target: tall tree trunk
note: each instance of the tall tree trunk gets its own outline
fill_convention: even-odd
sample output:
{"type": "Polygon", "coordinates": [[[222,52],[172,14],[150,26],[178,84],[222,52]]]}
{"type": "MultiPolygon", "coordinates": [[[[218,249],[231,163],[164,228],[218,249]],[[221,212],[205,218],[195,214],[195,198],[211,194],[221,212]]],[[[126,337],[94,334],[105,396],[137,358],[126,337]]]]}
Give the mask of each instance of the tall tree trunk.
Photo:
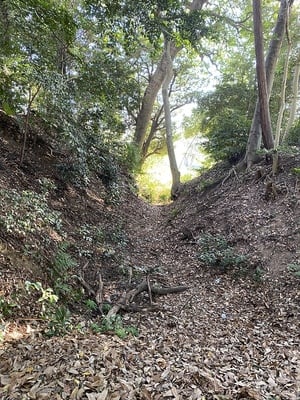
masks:
{"type": "Polygon", "coordinates": [[[164,81],[162,85],[162,93],[164,109],[165,118],[166,134],[166,140],[169,160],[172,178],[171,197],[173,200],[177,198],[179,194],[180,188],[180,173],[177,165],[173,142],[171,112],[169,98],[169,86],[171,82],[173,73],[173,69],[172,60],[170,52],[170,41],[165,37],[165,50],[167,65],[166,71],[166,75],[164,81]]]}
{"type": "MultiPolygon", "coordinates": [[[[166,74],[167,62],[165,50],[164,50],[160,61],[155,71],[152,76],[151,76],[143,97],[141,108],[137,117],[136,124],[134,139],[134,143],[135,143],[142,153],[146,153],[143,150],[144,144],[147,134],[147,130],[150,122],[155,101],[160,90],[164,79],[166,74]]],[[[172,61],[173,61],[178,52],[181,50],[181,47],[176,47],[172,41],[171,43],[170,53],[172,61]]]]}
{"type": "Polygon", "coordinates": [[[293,79],[292,88],[292,102],[291,102],[289,118],[287,124],[282,140],[284,142],[289,133],[290,129],[291,129],[295,121],[296,115],[297,105],[297,101],[299,93],[299,87],[300,79],[299,81],[300,75],[300,59],[299,59],[295,67],[294,75],[293,79]]]}
{"type": "Polygon", "coordinates": [[[280,96],[280,104],[276,126],[275,141],[274,145],[276,150],[279,145],[281,134],[282,126],[282,122],[286,105],[286,87],[288,75],[289,67],[290,55],[291,49],[291,45],[289,37],[288,38],[288,46],[285,60],[283,76],[282,80],[282,84],[280,96]]]}
{"type": "Polygon", "coordinates": [[[68,47],[64,40],[62,39],[62,40],[57,42],[57,71],[62,75],[66,75],[67,73],[68,50],[68,47]]]}
{"type": "Polygon", "coordinates": [[[273,135],[272,132],[269,105],[268,91],[266,77],[265,63],[264,59],[263,36],[262,21],[261,4],[261,0],[253,0],[253,13],[254,35],[255,43],[256,63],[257,79],[259,96],[260,110],[260,116],[261,122],[262,134],[266,148],[270,149],[274,147],[273,135]]]}
{"type": "MultiPolygon", "coordinates": [[[[154,104],[157,96],[160,90],[166,74],[167,63],[165,49],[163,50],[162,56],[153,75],[151,76],[143,97],[140,111],[137,117],[134,138],[134,142],[141,151],[142,151],[147,134],[147,130],[150,122],[154,104]]],[[[189,11],[201,10],[204,4],[208,0],[193,0],[188,7],[189,11]]],[[[182,46],[177,46],[174,42],[170,41],[170,54],[172,62],[178,53],[182,48],[182,46]]]]}
{"type": "MultiPolygon", "coordinates": [[[[293,0],[285,1],[287,0],[281,0],[278,16],[269,47],[265,63],[268,94],[269,99],[271,94],[275,72],[278,59],[284,35],[288,12],[293,3],[293,0]]],[[[256,153],[260,146],[261,140],[261,127],[260,106],[258,98],[256,104],[248,139],[247,148],[244,162],[249,169],[255,161],[257,157],[256,153]]],[[[266,143],[263,144],[267,147],[266,143]]]]}

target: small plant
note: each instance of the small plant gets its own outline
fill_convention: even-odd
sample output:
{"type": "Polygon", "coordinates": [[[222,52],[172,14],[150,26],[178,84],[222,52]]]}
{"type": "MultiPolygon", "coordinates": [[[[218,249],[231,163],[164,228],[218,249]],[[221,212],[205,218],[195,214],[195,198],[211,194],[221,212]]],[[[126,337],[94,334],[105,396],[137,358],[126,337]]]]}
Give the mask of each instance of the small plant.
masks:
{"type": "Polygon", "coordinates": [[[48,318],[48,330],[46,331],[46,335],[49,336],[59,336],[63,335],[67,333],[71,326],[70,320],[71,314],[69,310],[69,309],[64,306],[60,306],[55,309],[55,310],[48,318]]]}
{"type": "Polygon", "coordinates": [[[201,192],[203,190],[208,188],[214,184],[214,181],[211,179],[203,179],[199,184],[198,188],[197,186],[197,191],[201,192]]]}
{"type": "Polygon", "coordinates": [[[78,297],[78,293],[76,293],[68,281],[70,276],[69,272],[77,266],[77,261],[67,252],[69,245],[68,243],[61,243],[53,259],[49,270],[49,274],[52,280],[55,293],[60,297],[64,297],[65,300],[74,300],[74,297],[78,297]]]}
{"type": "Polygon", "coordinates": [[[263,279],[265,273],[263,269],[261,267],[257,266],[255,269],[254,273],[253,274],[253,278],[256,282],[260,283],[264,280],[263,279]]]}
{"type": "Polygon", "coordinates": [[[135,326],[127,326],[126,328],[127,334],[131,334],[133,336],[137,337],[139,335],[139,331],[138,330],[135,326]]]}
{"type": "Polygon", "coordinates": [[[57,306],[58,296],[54,293],[52,288],[46,288],[45,290],[40,282],[33,282],[25,281],[25,287],[28,293],[31,293],[32,290],[39,292],[40,294],[38,301],[41,305],[41,309],[40,314],[43,319],[48,322],[48,329],[45,331],[46,335],[51,336],[62,335],[66,333],[69,329],[71,325],[70,322],[70,318],[71,314],[68,308],[64,306],[57,306]]]}
{"type": "Polygon", "coordinates": [[[58,300],[58,296],[54,293],[52,288],[46,288],[45,290],[40,282],[34,282],[26,281],[25,283],[25,287],[27,292],[31,294],[32,290],[39,292],[41,296],[39,297],[38,301],[41,305],[41,309],[40,313],[43,318],[47,319],[49,315],[53,310],[54,308],[54,304],[56,304],[58,300]]]}
{"type": "Polygon", "coordinates": [[[230,246],[225,238],[221,235],[203,234],[198,240],[199,249],[199,253],[198,257],[201,262],[206,265],[219,268],[221,271],[226,272],[228,268],[241,267],[245,265],[247,257],[243,255],[235,253],[234,249],[230,246]]]}
{"type": "Polygon", "coordinates": [[[130,334],[134,336],[138,336],[138,330],[137,328],[132,326],[128,326],[128,327],[123,325],[122,317],[119,315],[115,315],[115,316],[108,318],[107,317],[103,318],[101,325],[95,324],[91,324],[91,328],[93,332],[98,333],[112,332],[123,340],[126,337],[130,334]]]}
{"type": "Polygon", "coordinates": [[[53,262],[52,269],[54,276],[59,277],[64,277],[67,271],[77,266],[77,261],[68,253],[67,252],[69,245],[68,243],[62,243],[59,247],[58,251],[55,255],[53,262]]]}
{"type": "Polygon", "coordinates": [[[292,263],[294,264],[289,264],[288,266],[288,270],[293,273],[294,276],[299,277],[300,277],[300,264],[292,263]]]}
{"type": "Polygon", "coordinates": [[[90,327],[93,333],[101,333],[102,331],[102,329],[100,325],[96,323],[91,323],[90,327]]]}
{"type": "Polygon", "coordinates": [[[97,310],[98,308],[98,306],[96,302],[90,299],[89,299],[85,301],[85,305],[90,312],[93,312],[97,310]]]}
{"type": "Polygon", "coordinates": [[[81,238],[85,241],[89,243],[91,243],[94,241],[94,237],[93,226],[87,224],[80,226],[79,232],[81,236],[81,238]]]}
{"type": "Polygon", "coordinates": [[[178,208],[173,208],[170,213],[169,216],[169,221],[172,221],[174,219],[179,215],[180,211],[178,208]]]}
{"type": "Polygon", "coordinates": [[[17,304],[8,299],[6,299],[2,296],[0,296],[0,318],[5,318],[10,317],[13,313],[14,308],[17,307],[17,304]]]}
{"type": "Polygon", "coordinates": [[[107,232],[105,236],[106,236],[107,240],[111,242],[113,244],[120,248],[123,248],[127,246],[128,240],[126,236],[125,232],[121,224],[119,224],[113,229],[107,232]]]}
{"type": "Polygon", "coordinates": [[[49,194],[49,192],[57,188],[56,187],[55,183],[50,179],[45,177],[40,179],[38,181],[40,185],[41,189],[42,192],[45,196],[49,194]]]}
{"type": "Polygon", "coordinates": [[[109,312],[112,307],[109,303],[103,303],[102,308],[103,313],[106,314],[109,312]]]}
{"type": "Polygon", "coordinates": [[[291,170],[293,174],[299,177],[300,175],[300,167],[294,167],[296,168],[292,168],[291,170]]]}

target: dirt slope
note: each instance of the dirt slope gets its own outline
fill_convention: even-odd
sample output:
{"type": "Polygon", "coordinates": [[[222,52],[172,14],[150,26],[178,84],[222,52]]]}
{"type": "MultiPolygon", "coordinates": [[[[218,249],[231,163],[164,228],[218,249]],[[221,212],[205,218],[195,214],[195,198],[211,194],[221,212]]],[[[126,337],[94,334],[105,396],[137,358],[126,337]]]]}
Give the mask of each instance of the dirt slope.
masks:
{"type": "MultiPolygon", "coordinates": [[[[44,148],[28,150],[26,163],[21,170],[18,166],[19,144],[5,135],[2,139],[0,190],[29,190],[42,193],[41,178],[47,178],[56,184],[46,197],[49,209],[61,212],[63,230],[37,223],[40,229],[22,236],[1,231],[0,271],[1,295],[4,299],[15,294],[21,306],[0,322],[5,335],[0,352],[0,399],[7,399],[201,399],[228,400],[235,399],[300,400],[299,313],[300,305],[299,280],[288,268],[288,264],[299,264],[299,194],[296,169],[300,164],[300,157],[282,159],[279,176],[271,178],[270,166],[263,163],[249,173],[224,175],[224,168],[215,170],[186,185],[182,196],[170,206],[155,206],[144,203],[128,189],[130,182],[124,176],[120,181],[120,192],[115,204],[108,201],[107,188],[98,180],[93,180],[87,190],[80,190],[62,180],[55,167],[59,160],[47,154],[44,148]],[[74,315],[73,331],[62,337],[46,338],[41,331],[43,323],[38,320],[39,308],[36,295],[22,292],[25,280],[41,281],[45,288],[50,283],[48,271],[60,244],[66,240],[70,243],[69,252],[77,261],[76,271],[96,292],[99,270],[103,279],[105,301],[115,303],[124,291],[137,284],[149,274],[151,284],[162,286],[187,285],[190,289],[182,293],[154,297],[152,306],[146,292],[136,298],[137,312],[123,312],[123,323],[138,328],[140,336],[121,339],[112,334],[94,334],[89,327],[91,323],[101,323],[101,315],[91,314],[74,300],[72,311],[74,315]],[[226,238],[226,248],[246,257],[242,268],[218,264],[211,266],[203,261],[205,251],[197,244],[203,238],[226,238]],[[94,242],[95,227],[100,228],[101,238],[94,242]],[[272,179],[274,186],[270,193],[266,189],[272,179]]],[[[214,256],[215,242],[210,242],[210,257],[214,256]]],[[[71,277],[67,283],[74,287],[79,284],[71,277]]]]}

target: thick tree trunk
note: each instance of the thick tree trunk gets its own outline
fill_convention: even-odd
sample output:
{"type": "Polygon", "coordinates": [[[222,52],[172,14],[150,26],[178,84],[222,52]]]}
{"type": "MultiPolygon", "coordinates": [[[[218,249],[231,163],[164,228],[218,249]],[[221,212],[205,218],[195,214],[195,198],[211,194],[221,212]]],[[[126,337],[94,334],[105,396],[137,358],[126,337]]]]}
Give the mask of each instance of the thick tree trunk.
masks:
{"type": "MultiPolygon", "coordinates": [[[[134,142],[141,151],[142,151],[147,134],[147,130],[150,122],[154,104],[157,96],[160,90],[165,77],[166,71],[166,55],[164,50],[160,61],[153,75],[151,76],[143,97],[140,111],[137,117],[135,132],[134,137],[134,142]]],[[[187,8],[191,11],[197,10],[201,10],[204,4],[208,0],[193,0],[187,8]]],[[[181,46],[177,46],[171,41],[170,49],[170,53],[172,62],[178,53],[182,48],[181,46]]]]}
{"type": "MultiPolygon", "coordinates": [[[[285,0],[281,0],[280,7],[277,20],[269,47],[265,63],[268,94],[269,99],[271,94],[275,72],[276,66],[284,35],[285,29],[289,8],[293,5],[293,0],[287,1],[285,0]]],[[[256,153],[260,146],[261,140],[261,121],[259,100],[257,100],[255,109],[249,134],[246,153],[244,162],[249,169],[255,161],[257,157],[256,153]]],[[[264,143],[265,147],[268,144],[264,143]]]]}
{"type": "Polygon", "coordinates": [[[172,61],[170,50],[170,42],[165,38],[165,50],[167,63],[166,76],[162,86],[162,93],[164,109],[165,118],[166,134],[166,141],[171,172],[172,178],[171,197],[173,200],[177,198],[179,194],[180,188],[180,173],[177,165],[173,142],[171,112],[169,98],[169,86],[171,82],[173,74],[172,61]]]}
{"type": "MultiPolygon", "coordinates": [[[[155,101],[160,90],[166,74],[167,62],[165,50],[162,55],[161,59],[154,73],[151,77],[148,85],[145,91],[140,111],[137,117],[134,141],[138,148],[142,151],[144,143],[147,133],[147,129],[149,125],[155,101]]],[[[173,42],[170,51],[172,61],[176,55],[181,49],[180,47],[176,47],[173,42]]]]}
{"type": "Polygon", "coordinates": [[[253,0],[253,12],[254,34],[255,43],[256,63],[257,79],[259,96],[260,110],[260,116],[263,140],[266,148],[270,149],[274,147],[274,143],[271,125],[271,122],[269,106],[268,90],[266,78],[266,74],[264,57],[263,38],[262,20],[261,5],[261,0],[253,0]]]}

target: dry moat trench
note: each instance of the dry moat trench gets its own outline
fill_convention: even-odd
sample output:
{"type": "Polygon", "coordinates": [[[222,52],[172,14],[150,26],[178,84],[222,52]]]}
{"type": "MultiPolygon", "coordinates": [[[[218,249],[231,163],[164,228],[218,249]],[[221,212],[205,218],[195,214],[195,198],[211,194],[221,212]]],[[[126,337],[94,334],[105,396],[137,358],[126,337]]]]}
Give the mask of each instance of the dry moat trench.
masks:
{"type": "MultiPolygon", "coordinates": [[[[278,194],[272,199],[265,198],[265,182],[255,179],[255,170],[240,178],[233,176],[217,185],[208,185],[199,179],[187,185],[181,198],[170,206],[155,206],[147,204],[132,195],[123,200],[117,211],[124,224],[128,237],[126,258],[135,269],[150,271],[150,282],[165,286],[187,285],[190,289],[181,293],[155,297],[151,307],[146,292],[138,298],[138,312],[123,312],[123,323],[139,328],[139,337],[129,336],[121,340],[116,335],[93,333],[89,329],[76,330],[62,337],[47,338],[37,331],[31,321],[11,321],[11,336],[0,348],[0,399],[107,399],[177,399],[226,400],[237,399],[300,400],[299,313],[299,280],[288,270],[287,265],[295,261],[299,254],[299,193],[294,181],[290,187],[286,177],[277,179],[278,194]],[[252,270],[259,271],[258,279],[210,268],[199,262],[199,250],[195,242],[203,233],[224,236],[239,253],[249,256],[252,270]],[[13,326],[19,334],[13,335],[13,326]]],[[[84,196],[69,188],[65,200],[72,218],[85,209],[85,219],[94,223],[104,215],[97,214],[95,207],[101,203],[92,188],[84,196]]],[[[104,276],[104,293],[112,301],[127,288],[128,276],[121,277],[113,286],[104,276]]],[[[132,278],[137,280],[144,276],[142,272],[132,278]]]]}

